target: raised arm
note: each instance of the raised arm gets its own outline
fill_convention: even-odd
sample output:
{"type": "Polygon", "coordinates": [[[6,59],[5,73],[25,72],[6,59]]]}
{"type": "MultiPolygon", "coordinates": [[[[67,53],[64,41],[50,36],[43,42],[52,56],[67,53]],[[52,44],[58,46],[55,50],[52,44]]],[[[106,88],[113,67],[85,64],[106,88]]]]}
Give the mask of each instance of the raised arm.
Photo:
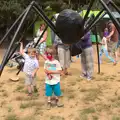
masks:
{"type": "Polygon", "coordinates": [[[20,42],[20,54],[23,55],[24,53],[23,44],[24,43],[20,42]]]}

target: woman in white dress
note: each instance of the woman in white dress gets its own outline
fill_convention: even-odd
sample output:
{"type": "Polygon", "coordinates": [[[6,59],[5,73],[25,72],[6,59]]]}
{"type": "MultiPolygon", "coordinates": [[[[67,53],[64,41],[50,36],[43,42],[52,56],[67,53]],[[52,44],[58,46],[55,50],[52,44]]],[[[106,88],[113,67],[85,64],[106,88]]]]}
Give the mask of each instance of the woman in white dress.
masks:
{"type": "MultiPolygon", "coordinates": [[[[47,32],[46,30],[38,45],[38,48],[41,55],[43,55],[45,53],[46,45],[47,36],[47,32]]],[[[35,44],[39,39],[45,28],[45,24],[43,24],[40,26],[40,30],[39,28],[36,34],[36,37],[34,39],[35,44]]]]}

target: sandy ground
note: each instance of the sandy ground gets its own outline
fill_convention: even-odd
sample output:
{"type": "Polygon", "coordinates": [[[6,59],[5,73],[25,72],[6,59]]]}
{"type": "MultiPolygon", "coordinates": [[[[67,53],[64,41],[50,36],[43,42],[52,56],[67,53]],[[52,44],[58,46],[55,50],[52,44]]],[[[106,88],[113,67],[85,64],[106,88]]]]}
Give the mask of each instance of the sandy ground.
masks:
{"type": "MultiPolygon", "coordinates": [[[[111,63],[105,58],[103,58],[103,62],[101,66],[101,73],[99,74],[97,73],[98,71],[97,65],[96,52],[94,54],[95,59],[94,62],[95,69],[94,67],[94,76],[93,80],[89,81],[80,78],[79,76],[81,71],[80,66],[80,60],[75,57],[74,58],[75,62],[71,63],[71,66],[69,70],[72,74],[72,76],[62,77],[61,80],[61,84],[62,94],[61,99],[64,104],[64,108],[58,108],[54,107],[50,110],[46,110],[46,98],[44,94],[44,77],[45,75],[43,71],[43,66],[44,62],[41,58],[40,61],[40,67],[39,71],[37,75],[37,88],[39,89],[39,93],[34,94],[31,98],[26,95],[26,91],[24,85],[24,79],[22,71],[19,75],[20,79],[17,83],[9,80],[10,76],[14,76],[17,71],[16,67],[12,68],[6,67],[5,68],[0,79],[0,120],[120,120],[120,67],[120,63],[119,63],[115,66],[111,63]]],[[[3,49],[0,50],[1,56],[0,58],[2,58],[4,51],[3,49]]],[[[95,49],[94,47],[94,51],[96,51],[95,49]]]]}

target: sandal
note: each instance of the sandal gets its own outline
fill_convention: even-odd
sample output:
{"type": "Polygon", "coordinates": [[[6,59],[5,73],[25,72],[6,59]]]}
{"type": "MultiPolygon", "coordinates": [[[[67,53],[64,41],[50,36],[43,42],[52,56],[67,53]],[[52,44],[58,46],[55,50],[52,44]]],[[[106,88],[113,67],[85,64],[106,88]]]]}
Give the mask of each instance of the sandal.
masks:
{"type": "Polygon", "coordinates": [[[32,96],[32,93],[28,93],[28,96],[32,96]]]}

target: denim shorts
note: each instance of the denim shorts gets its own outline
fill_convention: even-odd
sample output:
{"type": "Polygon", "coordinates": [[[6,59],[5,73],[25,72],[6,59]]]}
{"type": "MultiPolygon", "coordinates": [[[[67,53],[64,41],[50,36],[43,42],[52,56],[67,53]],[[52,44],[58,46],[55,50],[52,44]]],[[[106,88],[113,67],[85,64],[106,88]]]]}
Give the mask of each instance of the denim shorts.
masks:
{"type": "Polygon", "coordinates": [[[58,83],[54,85],[45,84],[45,88],[46,94],[45,92],[46,96],[50,97],[48,96],[52,96],[53,92],[55,96],[60,96],[61,94],[60,83],[58,83]]]}

